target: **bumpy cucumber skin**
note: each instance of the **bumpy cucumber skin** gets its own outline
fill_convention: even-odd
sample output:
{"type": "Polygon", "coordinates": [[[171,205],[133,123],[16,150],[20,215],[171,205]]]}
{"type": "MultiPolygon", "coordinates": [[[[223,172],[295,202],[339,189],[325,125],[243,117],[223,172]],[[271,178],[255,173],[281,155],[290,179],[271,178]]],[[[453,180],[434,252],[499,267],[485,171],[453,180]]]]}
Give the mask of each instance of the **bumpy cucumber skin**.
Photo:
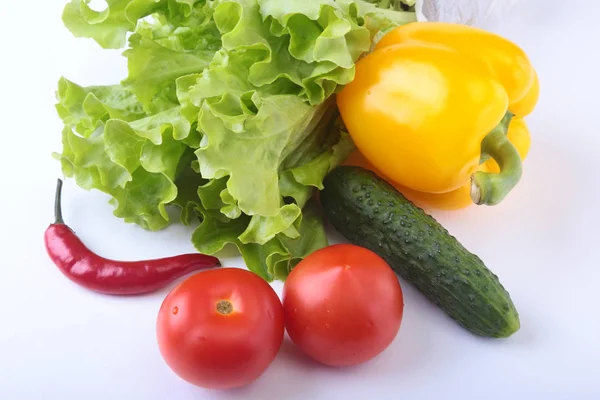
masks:
{"type": "Polygon", "coordinates": [[[410,202],[393,187],[370,171],[355,166],[343,166],[335,169],[324,179],[324,189],[319,195],[328,220],[350,242],[368,248],[383,257],[397,274],[412,284],[422,293],[466,329],[479,336],[502,338],[509,337],[520,328],[519,315],[509,295],[496,276],[484,264],[480,258],[467,250],[432,217],[410,202]]]}

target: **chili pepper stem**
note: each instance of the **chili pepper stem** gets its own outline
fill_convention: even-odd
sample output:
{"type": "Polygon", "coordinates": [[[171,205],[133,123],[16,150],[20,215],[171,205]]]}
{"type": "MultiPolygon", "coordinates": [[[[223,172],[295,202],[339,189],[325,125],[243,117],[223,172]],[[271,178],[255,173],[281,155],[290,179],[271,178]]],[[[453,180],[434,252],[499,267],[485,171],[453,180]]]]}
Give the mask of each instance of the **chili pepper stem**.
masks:
{"type": "Polygon", "coordinates": [[[64,224],[63,216],[62,215],[61,198],[63,181],[59,178],[57,181],[55,196],[54,212],[55,214],[55,224],[64,224]]]}
{"type": "Polygon", "coordinates": [[[482,143],[482,153],[488,155],[495,160],[500,168],[500,173],[491,173],[479,171],[471,176],[471,197],[474,203],[481,205],[495,205],[501,202],[504,198],[518,183],[522,175],[522,162],[517,150],[508,139],[503,128],[501,123],[485,137],[482,143]]]}

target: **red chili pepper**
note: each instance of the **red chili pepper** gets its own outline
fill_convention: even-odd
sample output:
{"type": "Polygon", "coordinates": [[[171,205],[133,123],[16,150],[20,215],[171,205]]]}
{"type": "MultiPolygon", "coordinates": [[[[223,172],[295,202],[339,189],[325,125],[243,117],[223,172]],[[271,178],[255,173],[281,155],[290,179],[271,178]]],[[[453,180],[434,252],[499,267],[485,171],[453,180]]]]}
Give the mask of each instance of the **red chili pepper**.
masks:
{"type": "Polygon", "coordinates": [[[147,293],[162,288],[178,278],[197,270],[219,266],[220,262],[217,258],[201,254],[187,254],[166,258],[138,261],[115,261],[101,257],[89,250],[70,228],[63,222],[61,204],[62,180],[58,179],[55,202],[55,223],[50,225],[45,232],[45,241],[46,249],[50,257],[64,275],[81,286],[100,293],[125,295],[147,293]]]}

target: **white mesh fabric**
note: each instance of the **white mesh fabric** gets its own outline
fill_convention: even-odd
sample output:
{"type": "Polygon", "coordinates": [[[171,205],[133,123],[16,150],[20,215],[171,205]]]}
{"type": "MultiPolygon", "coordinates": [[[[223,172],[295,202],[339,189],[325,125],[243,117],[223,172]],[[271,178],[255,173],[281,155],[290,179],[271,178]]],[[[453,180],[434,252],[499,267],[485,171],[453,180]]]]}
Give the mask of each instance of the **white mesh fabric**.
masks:
{"type": "Polygon", "coordinates": [[[515,4],[517,0],[417,0],[417,9],[425,20],[432,21],[438,21],[459,23],[477,26],[492,18],[498,18],[506,14],[511,7],[515,4]]]}

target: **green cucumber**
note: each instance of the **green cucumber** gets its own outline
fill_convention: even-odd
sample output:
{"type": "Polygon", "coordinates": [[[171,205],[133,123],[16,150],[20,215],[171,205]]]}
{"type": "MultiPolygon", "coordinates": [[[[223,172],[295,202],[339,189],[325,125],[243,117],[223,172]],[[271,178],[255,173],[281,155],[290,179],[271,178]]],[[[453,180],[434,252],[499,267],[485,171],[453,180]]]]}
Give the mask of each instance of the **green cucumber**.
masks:
{"type": "Polygon", "coordinates": [[[497,276],[488,269],[479,257],[469,251],[441,225],[432,217],[408,200],[392,186],[370,171],[355,166],[343,166],[335,169],[325,178],[320,198],[328,220],[344,237],[354,244],[370,249],[378,254],[404,279],[412,284],[423,294],[462,326],[476,335],[499,338],[509,337],[520,328],[519,315],[508,293],[499,281],[497,276]]]}

